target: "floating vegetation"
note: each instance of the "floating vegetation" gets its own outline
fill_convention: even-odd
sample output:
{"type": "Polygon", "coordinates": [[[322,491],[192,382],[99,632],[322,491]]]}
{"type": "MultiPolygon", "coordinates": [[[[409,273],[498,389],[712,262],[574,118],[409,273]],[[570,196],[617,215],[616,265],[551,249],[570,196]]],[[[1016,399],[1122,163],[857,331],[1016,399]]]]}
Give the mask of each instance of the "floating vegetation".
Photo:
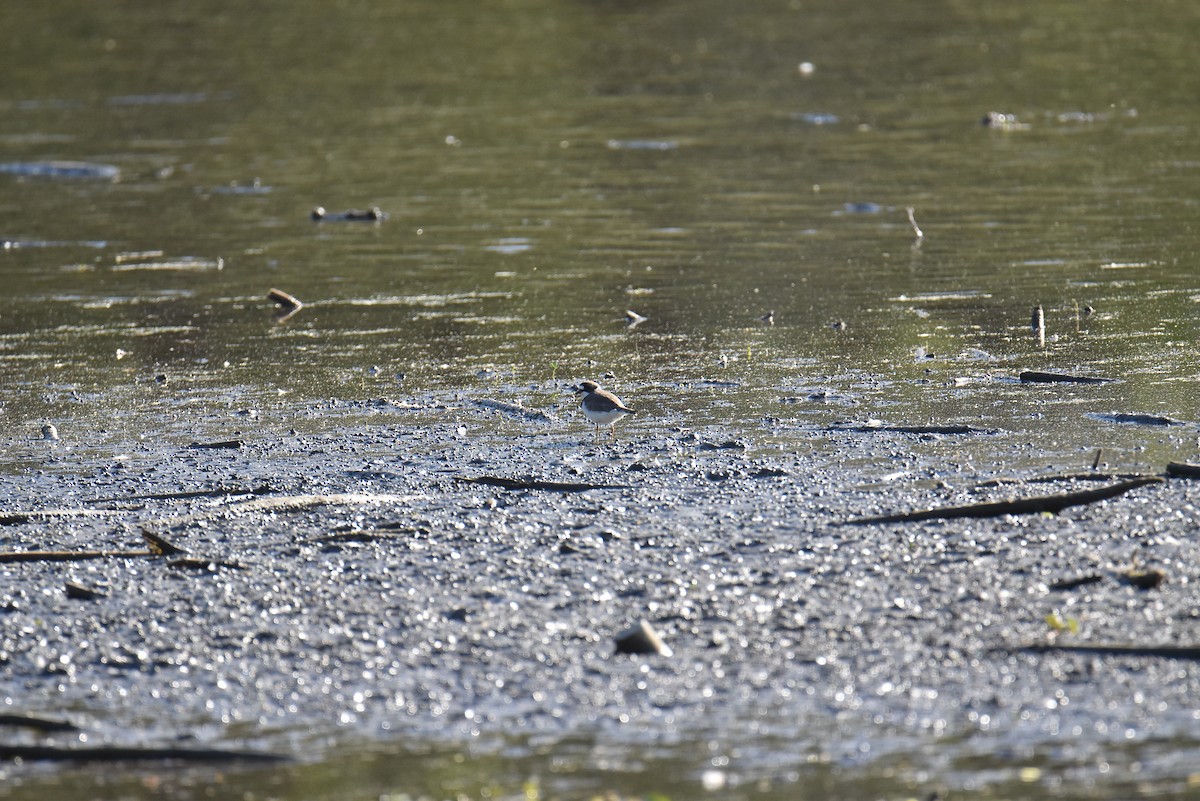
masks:
{"type": "Polygon", "coordinates": [[[1063,617],[1059,612],[1055,611],[1048,614],[1044,617],[1045,622],[1052,632],[1059,634],[1067,633],[1072,634],[1077,634],[1079,630],[1080,626],[1078,619],[1073,617],[1063,617]]]}

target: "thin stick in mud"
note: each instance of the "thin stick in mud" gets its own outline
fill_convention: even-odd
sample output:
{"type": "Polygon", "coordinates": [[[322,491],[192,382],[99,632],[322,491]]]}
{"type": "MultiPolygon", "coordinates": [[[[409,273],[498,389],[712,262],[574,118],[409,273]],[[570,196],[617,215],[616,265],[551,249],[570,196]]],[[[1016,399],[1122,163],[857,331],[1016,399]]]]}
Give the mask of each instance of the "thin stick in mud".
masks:
{"type": "Polygon", "coordinates": [[[1200,645],[1176,645],[1096,644],[1068,644],[1046,643],[1021,646],[1015,650],[1033,653],[1072,653],[1099,656],[1155,657],[1160,658],[1192,660],[1200,659],[1200,645]]]}
{"type": "Polygon", "coordinates": [[[255,762],[280,762],[289,760],[285,755],[262,752],[213,749],[196,749],[165,747],[128,747],[116,746],[80,747],[61,747],[41,745],[0,745],[0,760],[46,761],[80,763],[88,762],[161,761],[175,761],[197,763],[250,761],[255,762]]]}
{"type": "Polygon", "coordinates": [[[983,518],[1015,514],[1057,513],[1068,507],[1093,503],[1109,499],[1146,485],[1163,483],[1164,479],[1158,476],[1145,476],[1098,488],[1030,498],[947,507],[869,517],[846,521],[852,525],[863,525],[879,523],[913,522],[938,519],[983,518]]]}
{"type": "Polygon", "coordinates": [[[546,481],[531,479],[517,479],[493,476],[463,477],[459,476],[455,480],[465,483],[493,486],[511,490],[519,490],[523,489],[559,492],[580,492],[599,489],[626,489],[629,485],[599,484],[546,481]]]}

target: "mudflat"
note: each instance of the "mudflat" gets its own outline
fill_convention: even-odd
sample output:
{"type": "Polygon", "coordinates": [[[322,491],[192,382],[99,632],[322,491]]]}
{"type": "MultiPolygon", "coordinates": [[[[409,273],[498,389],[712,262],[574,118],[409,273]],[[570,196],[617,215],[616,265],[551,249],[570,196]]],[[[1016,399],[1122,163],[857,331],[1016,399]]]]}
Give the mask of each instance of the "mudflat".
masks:
{"type": "Polygon", "coordinates": [[[938,776],[970,764],[1009,764],[1036,752],[1039,766],[1092,773],[1135,761],[1146,778],[1173,778],[1196,726],[1196,608],[1195,482],[1173,477],[1050,512],[864,523],[894,513],[1087,492],[1130,479],[1089,470],[1061,477],[946,466],[945,442],[994,431],[825,430],[805,452],[783,451],[738,429],[671,427],[649,418],[623,423],[616,443],[595,444],[583,419],[522,413],[523,406],[428,399],[421,403],[332,401],[295,410],[297,427],[248,419],[230,436],[189,443],[141,438],[88,449],[70,439],[22,442],[27,471],[3,485],[0,693],[9,712],[71,722],[73,731],[21,731],[19,745],[96,746],[161,747],[165,742],[318,760],[334,742],[412,737],[464,742],[499,735],[551,740],[587,735],[628,748],[687,739],[737,743],[751,775],[814,759],[861,764],[938,745],[917,761],[938,776]],[[662,653],[617,653],[617,635],[644,621],[666,646],[662,653]]]}

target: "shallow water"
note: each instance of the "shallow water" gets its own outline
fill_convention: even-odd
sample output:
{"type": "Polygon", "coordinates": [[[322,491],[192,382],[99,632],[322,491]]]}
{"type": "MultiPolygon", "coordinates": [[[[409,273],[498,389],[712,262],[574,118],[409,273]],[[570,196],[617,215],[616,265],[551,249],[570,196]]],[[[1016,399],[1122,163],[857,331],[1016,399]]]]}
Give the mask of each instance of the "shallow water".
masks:
{"type": "MultiPolygon", "coordinates": [[[[7,12],[0,114],[0,270],[7,288],[0,298],[0,473],[15,497],[28,470],[73,471],[73,459],[235,435],[333,431],[345,418],[305,413],[318,400],[493,398],[549,410],[574,427],[564,386],[596,376],[646,412],[621,424],[628,438],[682,426],[746,441],[753,452],[821,452],[863,484],[896,482],[894,461],[839,463],[837,422],[962,423],[996,432],[947,447],[945,468],[900,475],[915,486],[976,472],[1080,470],[1100,450],[1111,469],[1153,471],[1196,452],[1195,180],[1197,169],[1194,36],[1200,11],[1182,3],[1146,9],[1123,3],[817,3],[765,3],[741,12],[717,2],[428,3],[266,4],[244,13],[186,7],[122,8],[73,3],[7,12]],[[1021,385],[1024,368],[1121,379],[1105,386],[1021,385]],[[312,222],[312,209],[383,208],[382,222],[312,222]],[[282,321],[265,294],[277,286],[306,305],[282,321]],[[1169,416],[1181,425],[1161,427],[1117,422],[1126,414],[1169,416]],[[36,440],[50,422],[63,438],[52,459],[36,440]],[[1046,346],[1029,329],[1034,306],[1045,308],[1046,346]],[[1008,130],[979,123],[988,111],[1016,115],[1008,130]],[[629,328],[627,308],[648,318],[629,328]]],[[[474,432],[493,433],[505,423],[484,417],[462,421],[474,432]]]]}

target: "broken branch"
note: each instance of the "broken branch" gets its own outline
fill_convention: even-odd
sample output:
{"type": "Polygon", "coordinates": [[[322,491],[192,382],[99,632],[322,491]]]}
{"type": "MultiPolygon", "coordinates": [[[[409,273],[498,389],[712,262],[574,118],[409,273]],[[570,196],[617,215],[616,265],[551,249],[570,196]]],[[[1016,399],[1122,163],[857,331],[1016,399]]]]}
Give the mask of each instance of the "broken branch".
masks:
{"type": "Polygon", "coordinates": [[[1030,498],[930,509],[871,517],[848,521],[849,524],[861,525],[877,523],[912,522],[937,519],[979,518],[994,517],[1013,514],[1057,513],[1068,507],[1093,503],[1109,499],[1145,485],[1163,483],[1163,478],[1156,476],[1145,476],[1099,488],[1030,498]]]}
{"type": "Polygon", "coordinates": [[[495,476],[463,477],[459,476],[456,480],[465,483],[495,486],[512,490],[528,489],[561,492],[579,492],[598,489],[626,489],[628,485],[578,483],[515,479],[495,476]]]}

